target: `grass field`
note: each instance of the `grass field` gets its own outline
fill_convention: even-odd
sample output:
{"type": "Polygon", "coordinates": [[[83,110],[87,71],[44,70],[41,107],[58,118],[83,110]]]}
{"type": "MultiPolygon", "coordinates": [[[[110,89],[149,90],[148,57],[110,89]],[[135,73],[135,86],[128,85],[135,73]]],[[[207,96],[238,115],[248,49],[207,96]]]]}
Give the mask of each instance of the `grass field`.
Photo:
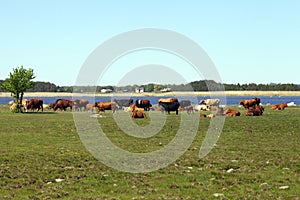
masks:
{"type": "MultiPolygon", "coordinates": [[[[300,199],[300,107],[289,107],[283,111],[274,111],[266,106],[264,116],[256,117],[246,117],[244,109],[235,107],[243,113],[241,117],[226,118],[224,128],[215,148],[203,159],[199,159],[198,153],[210,122],[209,118],[201,118],[196,138],[188,150],[176,161],[167,167],[150,173],[124,173],[108,167],[96,160],[85,148],[80,140],[75,127],[72,114],[68,112],[54,112],[14,114],[10,113],[7,105],[0,105],[0,199],[143,199],[300,199]]],[[[164,128],[159,134],[148,139],[136,139],[123,134],[116,125],[110,112],[105,112],[102,118],[98,119],[103,129],[114,143],[123,148],[135,152],[142,152],[146,146],[148,150],[158,149],[173,138],[180,118],[173,113],[168,116],[164,128]]],[[[135,120],[138,125],[143,126],[149,123],[150,118],[146,120],[135,120]]]]}

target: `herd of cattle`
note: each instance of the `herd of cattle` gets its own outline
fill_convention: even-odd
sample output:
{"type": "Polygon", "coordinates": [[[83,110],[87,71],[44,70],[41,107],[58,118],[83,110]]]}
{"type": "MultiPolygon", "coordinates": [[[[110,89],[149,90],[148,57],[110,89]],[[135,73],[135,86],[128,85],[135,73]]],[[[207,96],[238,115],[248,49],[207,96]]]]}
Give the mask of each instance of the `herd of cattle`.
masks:
{"type": "MultiPolygon", "coordinates": [[[[162,98],[158,100],[157,106],[152,106],[150,100],[144,99],[139,99],[134,102],[133,99],[116,99],[111,102],[95,102],[94,104],[90,104],[88,100],[82,99],[71,100],[67,99],[58,99],[54,102],[50,104],[43,104],[43,100],[38,98],[33,98],[29,100],[25,99],[22,100],[22,106],[25,112],[30,111],[40,110],[51,109],[54,111],[60,110],[65,112],[68,107],[72,111],[87,111],[92,112],[96,111],[101,112],[105,112],[105,110],[112,110],[113,113],[121,109],[128,112],[128,111],[132,112],[131,117],[134,118],[147,118],[147,117],[144,111],[154,110],[159,111],[170,113],[172,111],[176,112],[177,116],[179,110],[185,111],[190,114],[199,111],[215,111],[212,113],[207,115],[202,113],[201,112],[200,117],[231,116],[239,116],[242,114],[238,111],[230,108],[224,110],[224,109],[220,104],[220,99],[208,99],[202,100],[198,103],[200,104],[192,105],[189,100],[183,100],[179,102],[177,98],[162,98]]],[[[255,98],[246,100],[242,100],[238,103],[246,109],[247,109],[246,116],[258,116],[263,115],[264,109],[261,105],[260,98],[255,97],[255,98]]],[[[276,110],[284,110],[287,106],[286,102],[285,103],[273,105],[271,109],[276,110]]],[[[12,110],[16,108],[17,104],[11,101],[10,109],[12,110]]]]}

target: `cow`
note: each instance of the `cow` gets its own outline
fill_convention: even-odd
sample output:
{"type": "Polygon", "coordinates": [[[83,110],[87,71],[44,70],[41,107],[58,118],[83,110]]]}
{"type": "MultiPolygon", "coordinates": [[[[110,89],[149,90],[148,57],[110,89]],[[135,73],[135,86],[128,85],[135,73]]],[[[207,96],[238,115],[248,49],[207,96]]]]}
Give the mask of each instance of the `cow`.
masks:
{"type": "Polygon", "coordinates": [[[284,110],[285,108],[285,107],[289,106],[285,103],[281,103],[283,104],[276,104],[271,107],[272,110],[284,110]]]}
{"type": "Polygon", "coordinates": [[[231,109],[226,109],[223,114],[223,115],[228,116],[232,116],[230,117],[235,116],[240,116],[241,113],[239,111],[231,109]]]}
{"type": "Polygon", "coordinates": [[[92,112],[93,112],[94,108],[94,104],[86,104],[85,109],[85,110],[89,112],[89,111],[92,112]]]}
{"type": "Polygon", "coordinates": [[[205,111],[211,110],[209,108],[209,106],[205,105],[201,105],[198,104],[194,105],[194,111],[202,111],[200,110],[205,111]]]}
{"type": "Polygon", "coordinates": [[[54,111],[54,107],[56,104],[56,102],[53,102],[49,104],[49,109],[53,109],[54,111]]]}
{"type": "Polygon", "coordinates": [[[49,105],[50,104],[43,104],[43,110],[48,110],[50,108],[49,105]]]}
{"type": "Polygon", "coordinates": [[[264,108],[262,106],[258,105],[254,106],[256,107],[250,107],[246,113],[246,116],[261,116],[263,114],[264,110],[264,108]]]}
{"type": "Polygon", "coordinates": [[[114,99],[114,101],[119,108],[128,107],[133,103],[133,99],[114,99]]]}
{"type": "Polygon", "coordinates": [[[207,115],[202,113],[200,113],[200,117],[205,118],[207,117],[207,115]]]}
{"type": "Polygon", "coordinates": [[[208,118],[212,118],[215,117],[215,114],[212,113],[205,116],[208,118]]]}
{"type": "Polygon", "coordinates": [[[158,104],[161,102],[178,102],[178,99],[176,98],[161,98],[158,100],[158,104]]]}
{"type": "Polygon", "coordinates": [[[25,99],[22,99],[22,103],[21,104],[23,105],[21,105],[25,111],[25,112],[29,111],[27,109],[27,101],[29,100],[25,99]]]}
{"type": "Polygon", "coordinates": [[[260,105],[260,98],[255,97],[255,98],[248,100],[242,100],[238,103],[241,105],[246,109],[250,109],[248,108],[252,107],[254,108],[256,105],[260,105]]]}
{"type": "Polygon", "coordinates": [[[66,110],[69,106],[71,111],[73,106],[73,102],[72,100],[62,99],[57,99],[55,103],[51,103],[49,107],[52,108],[53,108],[54,112],[55,111],[58,109],[66,111],[66,110]]]}
{"type": "Polygon", "coordinates": [[[17,107],[17,103],[13,102],[10,107],[10,111],[15,110],[17,107]]]}
{"type": "Polygon", "coordinates": [[[168,112],[169,115],[170,113],[170,111],[175,111],[177,116],[178,114],[178,109],[180,105],[178,102],[160,102],[159,105],[163,108],[162,111],[164,111],[168,112]]]}
{"type": "MultiPolygon", "coordinates": [[[[12,100],[7,103],[10,105],[10,109],[11,111],[15,109],[17,109],[17,105],[16,101],[12,100]]],[[[27,112],[27,108],[26,103],[27,103],[27,99],[22,99],[22,103],[20,105],[21,109],[24,109],[25,112],[27,112]]],[[[18,102],[20,102],[19,100],[18,102]]]]}
{"type": "Polygon", "coordinates": [[[86,106],[89,102],[88,100],[82,99],[77,99],[73,101],[73,104],[74,108],[73,106],[74,111],[81,111],[82,109],[85,110],[86,106]]]}
{"type": "Polygon", "coordinates": [[[136,105],[132,103],[131,105],[130,103],[129,110],[132,111],[136,110],[143,111],[144,111],[144,108],[140,108],[136,106],[136,105]]]}
{"type": "Polygon", "coordinates": [[[151,109],[149,108],[153,106],[150,104],[150,100],[144,99],[145,100],[137,99],[135,103],[135,104],[138,108],[142,108],[146,111],[148,111],[151,109]]]}
{"type": "Polygon", "coordinates": [[[143,111],[137,110],[133,110],[131,116],[131,118],[147,118],[145,113],[143,111]]]}
{"type": "Polygon", "coordinates": [[[116,104],[115,102],[114,102],[96,102],[93,104],[95,105],[93,106],[98,108],[98,112],[103,111],[101,112],[105,112],[105,110],[112,110],[113,114],[116,110],[117,109],[116,104]]]}
{"type": "Polygon", "coordinates": [[[179,102],[181,107],[184,109],[186,108],[184,107],[191,106],[191,101],[189,100],[183,100],[179,102]]]}
{"type": "Polygon", "coordinates": [[[194,113],[194,107],[191,105],[184,107],[184,110],[186,110],[188,114],[193,113],[194,113]]]}
{"type": "Polygon", "coordinates": [[[223,116],[224,114],[224,108],[222,107],[218,107],[217,110],[216,114],[214,115],[219,116],[223,116]]]}
{"type": "Polygon", "coordinates": [[[27,101],[26,106],[27,110],[31,109],[29,110],[33,111],[37,109],[38,112],[41,108],[42,112],[43,112],[43,100],[41,99],[35,98],[30,99],[29,101],[27,101]]]}
{"type": "Polygon", "coordinates": [[[199,103],[199,104],[203,104],[209,106],[214,106],[219,107],[220,101],[220,99],[204,99],[206,100],[201,100],[199,103]]]}

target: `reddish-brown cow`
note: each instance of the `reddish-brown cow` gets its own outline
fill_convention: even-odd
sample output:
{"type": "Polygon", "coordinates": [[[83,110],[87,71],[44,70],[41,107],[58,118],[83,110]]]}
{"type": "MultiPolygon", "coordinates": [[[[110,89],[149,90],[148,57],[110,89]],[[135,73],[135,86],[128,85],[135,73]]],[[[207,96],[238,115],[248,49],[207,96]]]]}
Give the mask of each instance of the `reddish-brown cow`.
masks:
{"type": "Polygon", "coordinates": [[[281,103],[283,104],[279,104],[273,105],[271,109],[274,110],[284,110],[287,106],[287,104],[285,103],[281,103]]]}
{"type": "Polygon", "coordinates": [[[113,114],[116,110],[117,109],[116,104],[115,102],[95,102],[94,107],[97,107],[98,108],[98,112],[103,111],[101,112],[105,112],[105,110],[112,110],[113,114]]]}
{"type": "Polygon", "coordinates": [[[41,108],[42,112],[43,112],[43,100],[41,99],[35,98],[30,99],[27,103],[26,101],[26,106],[27,110],[31,109],[29,110],[33,111],[37,109],[38,112],[41,108]]]}

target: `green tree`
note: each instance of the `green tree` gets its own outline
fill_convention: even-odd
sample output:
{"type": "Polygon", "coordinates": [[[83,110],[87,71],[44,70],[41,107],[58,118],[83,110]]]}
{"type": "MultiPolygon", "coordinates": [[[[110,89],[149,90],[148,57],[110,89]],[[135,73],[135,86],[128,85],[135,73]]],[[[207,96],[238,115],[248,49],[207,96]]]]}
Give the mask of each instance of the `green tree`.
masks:
{"type": "Polygon", "coordinates": [[[26,69],[21,66],[21,67],[12,69],[14,71],[10,73],[9,78],[6,79],[2,85],[2,86],[6,91],[10,92],[12,97],[16,99],[17,105],[17,112],[22,112],[21,107],[22,107],[22,103],[24,92],[28,89],[32,88],[34,86],[34,82],[32,81],[35,77],[34,72],[33,74],[33,69],[26,69]]]}

